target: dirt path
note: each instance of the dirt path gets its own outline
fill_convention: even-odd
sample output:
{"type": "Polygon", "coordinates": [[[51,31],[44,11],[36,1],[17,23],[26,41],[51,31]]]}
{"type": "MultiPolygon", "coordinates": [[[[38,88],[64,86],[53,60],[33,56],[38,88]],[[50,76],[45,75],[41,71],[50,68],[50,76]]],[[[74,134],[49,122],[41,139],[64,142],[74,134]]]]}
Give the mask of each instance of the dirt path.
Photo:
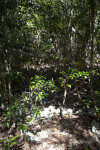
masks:
{"type": "MultiPolygon", "coordinates": [[[[44,109],[41,113],[41,117],[36,120],[31,124],[27,123],[28,125],[28,132],[23,136],[21,135],[17,142],[18,142],[20,146],[12,149],[10,150],[100,150],[100,135],[99,136],[95,133],[93,133],[90,118],[86,116],[73,113],[72,109],[63,110],[63,118],[61,118],[60,113],[60,109],[56,109],[52,106],[48,106],[50,107],[44,109]],[[24,141],[23,139],[24,136],[24,141]]],[[[5,138],[8,136],[6,131],[2,132],[0,132],[0,140],[1,138],[5,138]]],[[[100,129],[99,132],[100,133],[100,129]]]]}
{"type": "Polygon", "coordinates": [[[54,115],[53,116],[49,118],[50,117],[38,120],[40,121],[36,121],[31,125],[29,125],[29,132],[27,133],[27,137],[30,137],[30,139],[27,144],[26,144],[23,145],[23,150],[29,150],[27,149],[34,150],[99,150],[100,147],[99,142],[98,136],[91,131],[91,124],[89,120],[89,118],[77,115],[71,114],[73,113],[67,114],[66,113],[62,119],[61,118],[58,114],[54,113],[54,115]],[[26,149],[26,145],[29,147],[27,148],[26,149]]]}

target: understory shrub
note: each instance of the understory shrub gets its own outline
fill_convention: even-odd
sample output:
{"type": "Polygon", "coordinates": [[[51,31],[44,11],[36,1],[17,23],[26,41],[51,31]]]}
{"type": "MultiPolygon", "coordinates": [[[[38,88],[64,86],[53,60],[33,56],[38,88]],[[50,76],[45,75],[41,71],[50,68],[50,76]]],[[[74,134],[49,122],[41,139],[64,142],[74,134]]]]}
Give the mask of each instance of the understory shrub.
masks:
{"type": "Polygon", "coordinates": [[[94,106],[95,113],[98,120],[100,120],[100,91],[96,90],[93,89],[94,86],[92,82],[93,82],[93,78],[96,76],[94,75],[98,76],[100,75],[98,70],[97,69],[90,71],[92,72],[88,71],[81,71],[75,68],[69,67],[67,69],[60,72],[61,75],[59,79],[59,82],[62,88],[63,87],[65,89],[71,88],[74,81],[76,84],[76,81],[79,81],[78,84],[79,85],[75,84],[76,87],[77,85],[76,89],[80,86],[79,83],[80,85],[82,80],[83,81],[85,82],[86,79],[88,82],[88,87],[86,87],[90,89],[89,91],[91,92],[89,96],[89,98],[88,96],[85,100],[81,99],[84,103],[86,105],[87,109],[90,109],[91,107],[91,110],[94,106]],[[90,75],[92,79],[91,81],[89,81],[90,79],[90,75]]]}
{"type": "MultiPolygon", "coordinates": [[[[42,105],[42,101],[47,97],[50,92],[52,93],[57,91],[57,86],[56,88],[53,78],[52,80],[48,80],[43,76],[35,76],[34,80],[32,77],[28,92],[24,92],[20,98],[18,99],[14,99],[9,103],[11,104],[6,105],[4,117],[3,122],[3,126],[8,128],[14,123],[18,126],[22,127],[23,129],[23,125],[20,124],[24,124],[26,121],[30,121],[27,119],[27,115],[29,115],[31,110],[31,116],[30,120],[32,121],[32,119],[36,117],[38,115],[40,115],[39,110],[40,112],[40,108],[36,105],[38,104],[42,105]]],[[[5,106],[2,102],[2,108],[5,107],[5,106]]],[[[26,131],[26,128],[25,129],[26,131]]]]}

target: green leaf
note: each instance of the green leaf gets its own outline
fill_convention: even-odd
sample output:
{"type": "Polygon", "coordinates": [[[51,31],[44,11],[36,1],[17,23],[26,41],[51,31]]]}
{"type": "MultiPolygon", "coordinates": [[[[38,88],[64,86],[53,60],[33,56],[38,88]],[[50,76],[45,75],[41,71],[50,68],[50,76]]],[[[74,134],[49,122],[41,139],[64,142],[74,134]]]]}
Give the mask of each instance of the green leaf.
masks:
{"type": "Polygon", "coordinates": [[[41,106],[42,105],[42,101],[40,101],[41,106]]]}
{"type": "Polygon", "coordinates": [[[10,138],[9,142],[11,142],[15,140],[15,139],[19,137],[19,135],[17,135],[12,138],[10,138]]]}
{"type": "Polygon", "coordinates": [[[17,145],[17,142],[13,142],[9,144],[10,149],[13,145],[17,145]]]}
{"type": "Polygon", "coordinates": [[[0,139],[0,142],[4,142],[6,140],[4,139],[0,139]]]}
{"type": "Polygon", "coordinates": [[[71,85],[69,84],[67,84],[67,87],[71,88],[71,85]]]}
{"type": "Polygon", "coordinates": [[[9,126],[10,126],[8,122],[5,123],[7,128],[9,128],[9,126]]]}
{"type": "Polygon", "coordinates": [[[35,92],[33,93],[36,95],[39,93],[35,92]]]}
{"type": "Polygon", "coordinates": [[[87,146],[85,144],[84,149],[85,150],[89,150],[87,146]]]}
{"type": "Polygon", "coordinates": [[[81,100],[84,102],[86,102],[86,100],[81,100]]]}
{"type": "Polygon", "coordinates": [[[88,109],[89,107],[90,109],[90,104],[88,103],[86,103],[88,109]]]}
{"type": "Polygon", "coordinates": [[[7,141],[3,143],[3,145],[5,148],[8,144],[8,141],[7,141]]]}

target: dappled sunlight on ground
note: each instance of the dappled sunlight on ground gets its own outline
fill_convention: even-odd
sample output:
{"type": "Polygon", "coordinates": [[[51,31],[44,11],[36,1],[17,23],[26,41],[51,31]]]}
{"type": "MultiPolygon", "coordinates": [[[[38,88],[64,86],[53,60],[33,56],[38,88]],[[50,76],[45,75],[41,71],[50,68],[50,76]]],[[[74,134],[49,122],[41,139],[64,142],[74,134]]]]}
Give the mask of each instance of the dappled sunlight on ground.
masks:
{"type": "MultiPolygon", "coordinates": [[[[55,113],[52,113],[54,114],[50,116],[50,112],[54,112],[53,107],[54,106],[50,107],[48,109],[52,108],[52,109],[49,113],[48,118],[44,115],[45,116],[44,118],[40,118],[40,120],[36,121],[31,125],[29,125],[29,132],[32,132],[33,130],[33,135],[29,135],[27,134],[28,138],[30,136],[30,140],[31,139],[29,143],[30,143],[30,149],[35,150],[75,150],[83,150],[87,147],[91,150],[97,150],[99,147],[99,143],[96,141],[97,135],[94,134],[91,130],[91,125],[89,121],[85,117],[73,114],[73,112],[72,112],[68,114],[64,114],[63,118],[60,117],[59,114],[55,113]],[[34,135],[34,132],[36,129],[37,127],[37,130],[34,135]]],[[[47,108],[45,109],[46,111],[47,109],[47,108]]],[[[23,150],[25,150],[24,147],[23,150]]]]}
{"type": "MultiPolygon", "coordinates": [[[[64,108],[62,111],[63,116],[61,118],[60,113],[60,108],[55,108],[55,106],[49,106],[41,110],[41,117],[36,119],[31,125],[28,121],[27,123],[28,127],[28,132],[27,130],[26,134],[22,133],[13,133],[16,134],[20,134],[20,137],[18,141],[19,143],[19,148],[16,149],[25,150],[86,150],[87,146],[89,150],[99,150],[100,144],[99,146],[100,140],[100,136],[92,132],[92,128],[90,120],[87,116],[81,115],[74,113],[73,109],[69,108],[64,108]]],[[[4,131],[4,133],[0,134],[1,136],[6,137],[8,133],[8,131],[6,135],[4,131]]]]}

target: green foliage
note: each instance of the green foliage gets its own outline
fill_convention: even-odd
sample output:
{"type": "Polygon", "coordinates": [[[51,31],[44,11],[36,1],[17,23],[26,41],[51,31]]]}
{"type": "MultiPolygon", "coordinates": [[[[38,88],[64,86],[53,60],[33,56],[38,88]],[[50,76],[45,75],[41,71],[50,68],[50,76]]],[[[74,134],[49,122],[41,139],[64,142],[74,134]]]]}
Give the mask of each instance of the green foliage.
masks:
{"type": "MultiPolygon", "coordinates": [[[[100,107],[99,109],[100,103],[100,92],[99,91],[95,91],[94,93],[95,101],[95,108],[96,106],[95,111],[97,115],[97,119],[100,120],[100,107]]],[[[92,100],[90,96],[88,99],[84,100],[83,101],[87,108],[92,108],[94,104],[93,100],[92,100]]]]}
{"type": "Polygon", "coordinates": [[[98,115],[97,118],[100,122],[100,108],[97,107],[96,110],[96,114],[98,115]]]}
{"type": "Polygon", "coordinates": [[[88,109],[89,108],[90,108],[93,103],[91,99],[85,99],[87,100],[82,100],[88,109]]]}
{"type": "Polygon", "coordinates": [[[5,139],[1,139],[0,142],[2,149],[3,150],[11,150],[11,148],[14,148],[12,147],[18,144],[15,140],[20,136],[18,135],[17,135],[13,137],[8,137],[5,139]]]}
{"type": "Polygon", "coordinates": [[[66,83],[67,87],[71,88],[71,84],[67,84],[66,83]]]}
{"type": "MultiPolygon", "coordinates": [[[[57,91],[57,89],[53,80],[48,80],[42,76],[35,76],[35,78],[30,84],[29,91],[24,93],[20,98],[15,96],[15,91],[18,87],[17,95],[24,90],[18,85],[22,82],[20,81],[25,82],[25,87],[28,82],[30,77],[33,73],[33,69],[35,64],[39,64],[41,67],[41,64],[49,61],[50,67],[54,61],[55,70],[59,69],[59,64],[65,67],[65,66],[70,65],[66,69],[61,71],[59,79],[60,84],[60,88],[64,87],[71,88],[74,81],[78,79],[79,82],[89,78],[90,74],[94,77],[95,76],[100,76],[99,69],[94,69],[90,72],[90,68],[84,68],[84,62],[90,63],[91,50],[92,48],[91,43],[93,43],[93,49],[96,49],[93,53],[93,61],[99,64],[100,36],[99,32],[100,30],[99,26],[100,18],[100,4],[99,0],[95,1],[94,20],[94,30],[93,41],[91,41],[91,26],[92,15],[90,18],[91,6],[91,1],[81,1],[77,0],[73,1],[59,0],[30,0],[32,1],[24,0],[0,0],[0,60],[0,108],[5,111],[5,117],[4,126],[8,127],[14,122],[18,122],[20,127],[26,130],[21,124],[26,120],[26,115],[30,110],[30,104],[32,107],[33,115],[30,121],[37,115],[39,115],[39,109],[37,106],[37,102],[41,105],[43,104],[43,100],[48,96],[51,91],[53,93],[57,91]],[[28,77],[24,79],[24,73],[28,77]],[[75,59],[76,63],[72,63],[75,59]],[[98,58],[95,56],[98,55],[98,58]],[[45,54],[49,54],[48,56],[45,54]],[[32,70],[32,74],[30,73],[32,70]]],[[[95,88],[94,96],[96,100],[97,108],[98,117],[100,113],[99,105],[100,93],[97,88],[98,82],[97,80],[96,84],[91,83],[95,88]]],[[[88,108],[92,107],[93,103],[91,98],[87,99],[83,101],[88,108]]]]}
{"type": "Polygon", "coordinates": [[[89,150],[87,145],[85,145],[84,148],[84,150],[89,150]]]}
{"type": "Polygon", "coordinates": [[[96,106],[97,104],[96,111],[96,112],[98,116],[98,120],[100,120],[100,106],[99,108],[100,104],[100,91],[95,91],[94,94],[96,101],[96,106]]]}
{"type": "MultiPolygon", "coordinates": [[[[72,80],[74,83],[77,78],[80,82],[80,80],[81,78],[84,82],[87,78],[89,81],[90,75],[91,74],[93,79],[94,78],[96,77],[94,76],[99,76],[99,73],[97,69],[90,71],[81,71],[73,67],[72,69],[72,67],[68,67],[65,71],[61,71],[60,73],[61,75],[59,79],[58,79],[62,88],[63,86],[65,89],[65,85],[67,88],[71,88],[72,80]]],[[[100,107],[99,109],[100,103],[100,93],[99,91],[95,91],[93,94],[95,99],[95,106],[94,106],[94,102],[92,98],[92,96],[87,96],[87,99],[83,100],[82,100],[86,106],[87,108],[88,109],[93,107],[96,107],[95,111],[97,115],[97,118],[100,119],[100,107]]],[[[88,84],[88,85],[90,89],[90,84],[88,84]]],[[[91,84],[93,84],[92,82],[91,84]]]]}
{"type": "MultiPolygon", "coordinates": [[[[100,120],[100,107],[99,109],[100,103],[100,92],[99,91],[95,91],[94,93],[95,103],[95,111],[97,115],[97,119],[100,120]]],[[[89,99],[83,100],[81,101],[83,101],[87,108],[92,108],[94,104],[94,103],[91,97],[87,98],[89,99]]]]}
{"type": "Polygon", "coordinates": [[[37,106],[33,106],[33,108],[32,117],[28,118],[28,121],[32,124],[34,119],[37,117],[40,117],[40,108],[37,106]]]}
{"type": "Polygon", "coordinates": [[[28,129],[26,124],[21,123],[23,122],[18,122],[17,127],[16,131],[17,130],[20,130],[21,129],[23,133],[26,133],[28,129]]]}
{"type": "Polygon", "coordinates": [[[8,129],[10,126],[11,122],[18,122],[16,121],[21,122],[19,121],[24,122],[26,118],[25,113],[26,115],[26,113],[29,109],[27,106],[27,105],[29,102],[25,100],[21,101],[22,100],[18,99],[12,102],[12,103],[8,105],[5,111],[6,111],[5,115],[6,119],[3,124],[4,127],[5,125],[8,129]]]}
{"type": "Polygon", "coordinates": [[[67,87],[71,88],[71,84],[69,83],[67,83],[68,82],[72,80],[75,80],[77,78],[81,78],[85,79],[89,77],[89,72],[87,71],[80,71],[77,69],[73,69],[75,68],[68,67],[66,71],[62,71],[60,72],[61,76],[59,79],[59,81],[61,85],[61,86],[65,86],[64,85],[66,79],[66,85],[67,87]]]}
{"type": "Polygon", "coordinates": [[[37,105],[37,104],[41,104],[42,106],[43,99],[45,99],[51,91],[51,93],[53,93],[57,91],[57,88],[54,83],[53,79],[51,80],[45,80],[47,79],[43,76],[35,76],[34,80],[30,83],[29,92],[25,92],[19,99],[15,99],[13,98],[11,102],[5,106],[4,102],[3,104],[2,102],[2,108],[6,107],[5,108],[5,118],[7,118],[3,121],[3,125],[2,126],[9,128],[11,124],[16,122],[17,127],[20,128],[26,132],[27,128],[28,127],[23,126],[23,124],[25,121],[29,121],[32,122],[32,121],[36,116],[40,116],[40,109],[37,105]],[[27,118],[27,115],[30,111],[31,109],[31,113],[32,113],[30,118],[27,118]]]}
{"type": "Polygon", "coordinates": [[[57,87],[55,86],[53,78],[52,80],[45,80],[47,79],[43,76],[38,76],[36,75],[34,80],[30,83],[30,95],[33,97],[35,94],[35,102],[40,102],[38,103],[42,104],[42,100],[46,98],[44,97],[47,97],[49,92],[53,93],[57,91],[57,87]]]}
{"type": "Polygon", "coordinates": [[[81,77],[86,79],[89,75],[89,72],[85,71],[80,71],[76,69],[70,68],[69,68],[71,72],[69,78],[73,80],[75,77],[77,78],[81,77]]]}

